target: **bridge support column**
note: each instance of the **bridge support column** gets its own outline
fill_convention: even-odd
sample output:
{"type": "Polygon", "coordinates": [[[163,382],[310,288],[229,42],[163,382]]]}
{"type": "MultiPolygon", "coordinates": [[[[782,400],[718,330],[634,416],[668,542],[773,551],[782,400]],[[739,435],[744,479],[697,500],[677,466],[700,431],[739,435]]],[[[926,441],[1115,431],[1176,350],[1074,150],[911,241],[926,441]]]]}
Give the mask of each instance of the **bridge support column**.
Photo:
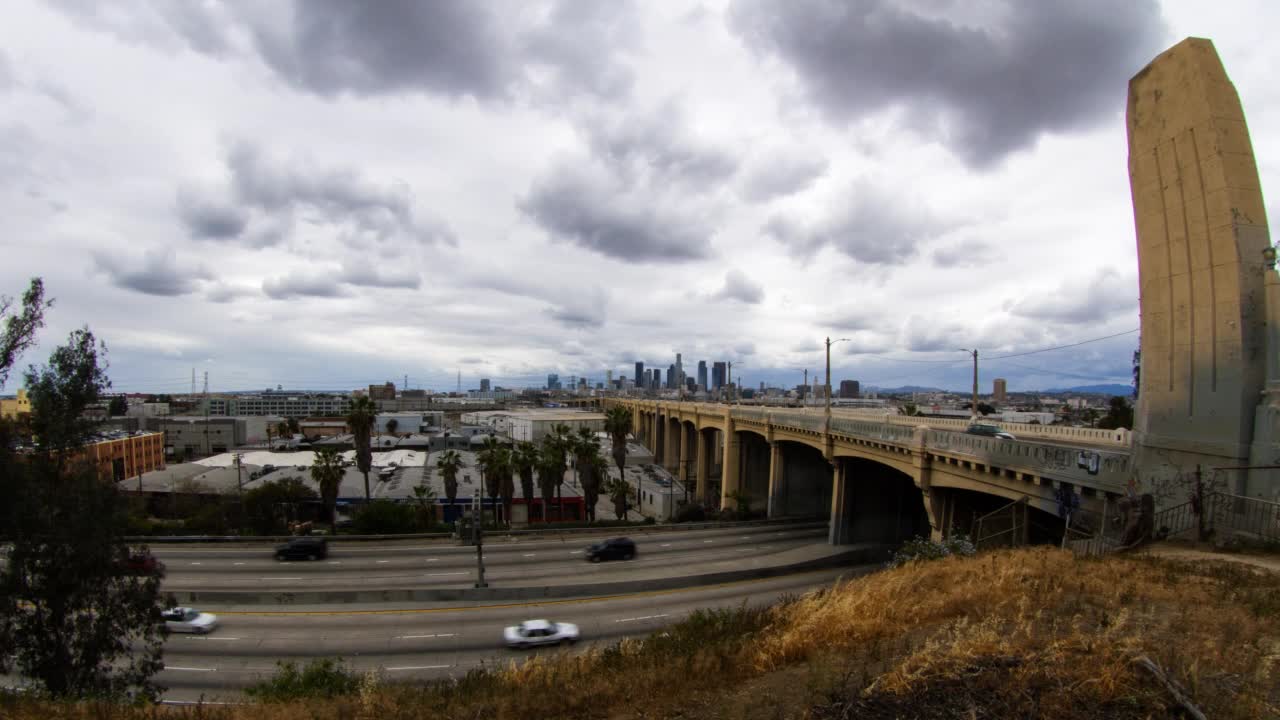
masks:
{"type": "Polygon", "coordinates": [[[672,475],[676,473],[681,441],[678,422],[668,417],[664,424],[664,451],[662,464],[672,475]],[[674,427],[676,431],[672,432],[674,427]]]}
{"type": "Polygon", "coordinates": [[[688,479],[688,462],[690,451],[690,444],[688,434],[688,430],[682,420],[679,425],[680,431],[678,434],[680,441],[679,445],[678,466],[677,471],[675,474],[677,478],[682,485],[687,485],[688,479]]]}
{"type": "Polygon", "coordinates": [[[914,481],[921,491],[927,516],[930,524],[931,540],[942,541],[950,530],[945,520],[945,497],[943,489],[932,489],[931,484],[931,461],[928,454],[927,441],[928,428],[921,426],[914,430],[912,442],[912,458],[914,481]]]}
{"type": "Polygon", "coordinates": [[[736,503],[730,500],[729,496],[740,491],[741,481],[739,463],[739,454],[740,448],[734,421],[731,417],[726,417],[723,448],[722,473],[720,507],[724,509],[736,507],[736,503]]]}
{"type": "Polygon", "coordinates": [[[660,413],[655,412],[653,416],[652,428],[652,449],[655,464],[662,464],[663,453],[664,449],[664,435],[663,418],[660,413]]]}
{"type": "Polygon", "coordinates": [[[770,443],[770,462],[768,489],[767,518],[773,518],[786,513],[785,500],[786,487],[785,482],[784,459],[780,442],[775,441],[770,443]]]}
{"type": "Polygon", "coordinates": [[[697,502],[701,504],[706,504],[710,502],[709,491],[711,456],[706,431],[696,430],[696,451],[695,455],[696,477],[695,497],[697,502]]]}
{"type": "Polygon", "coordinates": [[[835,545],[846,544],[850,541],[851,534],[849,506],[851,493],[847,483],[847,474],[844,469],[844,463],[837,457],[832,464],[832,475],[833,479],[829,528],[829,544],[835,545]]]}

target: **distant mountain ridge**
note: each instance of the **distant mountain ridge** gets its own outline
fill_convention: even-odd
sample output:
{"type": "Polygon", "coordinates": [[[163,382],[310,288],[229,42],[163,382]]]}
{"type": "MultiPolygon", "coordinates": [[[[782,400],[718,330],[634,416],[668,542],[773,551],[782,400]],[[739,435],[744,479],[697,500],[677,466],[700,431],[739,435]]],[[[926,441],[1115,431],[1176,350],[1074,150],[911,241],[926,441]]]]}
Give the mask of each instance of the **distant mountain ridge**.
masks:
{"type": "Polygon", "coordinates": [[[1062,389],[1054,389],[1041,391],[1047,393],[1080,393],[1103,394],[1118,396],[1129,396],[1133,395],[1134,389],[1132,385],[1126,384],[1098,384],[1100,385],[1079,386],[1062,389]]]}
{"type": "MultiPolygon", "coordinates": [[[[1051,394],[1065,394],[1069,393],[1086,394],[1099,394],[1123,396],[1131,396],[1133,392],[1133,386],[1122,384],[1100,384],[1098,385],[1078,386],[1067,388],[1059,388],[1043,390],[1033,390],[1012,389],[1008,391],[1012,394],[1032,394],[1036,393],[1051,394]]],[[[879,393],[892,394],[943,392],[961,395],[967,395],[971,393],[971,387],[959,390],[947,390],[935,387],[915,386],[909,385],[895,388],[883,388],[871,386],[867,386],[866,390],[874,390],[879,393]]],[[[988,396],[991,392],[990,388],[980,388],[980,394],[988,396]]]]}

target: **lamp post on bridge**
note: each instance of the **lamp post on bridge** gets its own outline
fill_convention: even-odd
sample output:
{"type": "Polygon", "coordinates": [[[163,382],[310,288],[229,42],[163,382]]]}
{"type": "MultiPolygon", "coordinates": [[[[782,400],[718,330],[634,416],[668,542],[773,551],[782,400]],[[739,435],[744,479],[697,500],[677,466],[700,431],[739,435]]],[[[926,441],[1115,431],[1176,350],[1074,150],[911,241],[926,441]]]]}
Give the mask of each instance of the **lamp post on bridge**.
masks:
{"type": "Polygon", "coordinates": [[[829,336],[825,340],[826,354],[825,399],[825,410],[824,415],[826,422],[829,428],[831,413],[831,380],[830,375],[831,371],[830,354],[831,346],[840,342],[849,341],[849,338],[840,338],[833,341],[829,336]]]}
{"type": "Polygon", "coordinates": [[[976,349],[959,349],[961,351],[972,355],[973,361],[972,405],[971,406],[971,421],[975,421],[979,418],[978,403],[978,359],[979,351],[976,349]]]}

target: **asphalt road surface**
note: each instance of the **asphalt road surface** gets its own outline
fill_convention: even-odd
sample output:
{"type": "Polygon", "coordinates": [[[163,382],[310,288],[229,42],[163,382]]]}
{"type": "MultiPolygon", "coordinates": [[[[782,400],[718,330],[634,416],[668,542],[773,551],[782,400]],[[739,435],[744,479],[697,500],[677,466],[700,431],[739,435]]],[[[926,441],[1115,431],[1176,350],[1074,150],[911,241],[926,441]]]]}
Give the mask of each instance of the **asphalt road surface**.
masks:
{"type": "Polygon", "coordinates": [[[386,609],[384,605],[347,606],[315,606],[311,609],[219,611],[220,627],[208,636],[171,635],[165,646],[165,668],[156,679],[167,688],[166,701],[237,701],[243,699],[239,690],[254,681],[271,676],[278,660],[306,661],[318,657],[342,657],[355,671],[378,671],[389,681],[421,680],[462,675],[479,666],[500,666],[541,653],[582,652],[594,645],[612,643],[624,637],[645,635],[680,620],[698,608],[770,604],[785,596],[828,585],[841,576],[860,574],[869,567],[821,570],[776,578],[611,597],[519,603],[440,603],[411,608],[386,609]],[[582,640],[572,647],[519,651],[503,647],[502,629],[531,618],[579,624],[582,640]]]}
{"type": "MultiPolygon", "coordinates": [[[[313,561],[275,561],[271,545],[154,545],[151,551],[166,564],[164,591],[241,590],[269,593],[305,590],[353,590],[444,587],[469,587],[476,577],[476,548],[443,542],[407,541],[374,544],[331,540],[329,558],[313,561]]],[[[826,526],[813,524],[796,526],[769,526],[631,535],[637,544],[637,558],[626,562],[587,563],[584,557],[586,546],[606,535],[587,536],[569,535],[554,539],[543,536],[492,536],[484,546],[486,580],[494,585],[513,586],[603,582],[628,579],[645,570],[679,568],[679,575],[691,575],[725,569],[723,563],[749,557],[757,559],[773,554],[826,541],[826,526]]]]}

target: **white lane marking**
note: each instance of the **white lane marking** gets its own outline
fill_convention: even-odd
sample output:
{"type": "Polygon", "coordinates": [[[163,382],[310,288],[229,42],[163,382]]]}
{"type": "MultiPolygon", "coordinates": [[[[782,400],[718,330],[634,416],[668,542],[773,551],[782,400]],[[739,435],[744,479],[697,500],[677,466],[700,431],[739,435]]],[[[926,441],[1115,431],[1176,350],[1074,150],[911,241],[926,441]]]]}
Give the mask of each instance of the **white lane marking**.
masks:
{"type": "Polygon", "coordinates": [[[241,639],[237,637],[218,637],[196,636],[186,636],[186,639],[190,640],[209,641],[236,641],[241,639]]]}
{"type": "Polygon", "coordinates": [[[427,557],[426,562],[436,562],[439,560],[436,558],[428,558],[427,557]]]}
{"type": "Polygon", "coordinates": [[[246,564],[245,562],[235,562],[234,561],[233,566],[242,566],[246,564]]]}
{"type": "Polygon", "coordinates": [[[189,562],[189,565],[192,566],[197,566],[202,565],[202,562],[189,562]]]}
{"type": "Polygon", "coordinates": [[[671,545],[671,543],[665,543],[660,546],[662,547],[670,547],[671,545]]]}
{"type": "Polygon", "coordinates": [[[388,671],[408,671],[434,669],[442,669],[452,667],[448,665],[432,665],[428,666],[407,666],[389,667],[385,669],[388,671]]]}
{"type": "Polygon", "coordinates": [[[738,548],[739,553],[740,552],[751,552],[757,549],[755,548],[738,548]]]}
{"type": "Polygon", "coordinates": [[[751,536],[741,536],[740,539],[747,540],[751,539],[751,536]]]}
{"type": "Polygon", "coordinates": [[[328,564],[333,565],[338,565],[342,564],[341,561],[328,561],[328,564]]]}
{"type": "Polygon", "coordinates": [[[470,573],[466,571],[460,572],[434,573],[427,574],[428,577],[441,576],[469,575],[470,573]]]}
{"type": "Polygon", "coordinates": [[[216,668],[186,667],[182,666],[169,666],[165,665],[162,669],[168,670],[179,671],[202,672],[212,672],[216,671],[216,668]]]}
{"type": "Polygon", "coordinates": [[[584,551],[578,550],[574,550],[576,551],[570,551],[569,555],[570,554],[580,554],[584,551]]]}
{"type": "Polygon", "coordinates": [[[397,639],[420,639],[441,638],[456,637],[458,634],[450,633],[442,633],[440,634],[429,634],[396,636],[397,639]]]}
{"type": "Polygon", "coordinates": [[[669,617],[669,614],[660,614],[656,615],[644,616],[614,620],[615,623],[631,622],[668,617],[669,617]]]}
{"type": "Polygon", "coordinates": [[[703,540],[704,544],[714,543],[714,540],[703,540]]]}
{"type": "Polygon", "coordinates": [[[527,553],[523,554],[523,557],[534,557],[537,555],[534,553],[527,553]]]}
{"type": "Polygon", "coordinates": [[[260,580],[302,580],[302,577],[261,577],[260,580]]]}
{"type": "Polygon", "coordinates": [[[379,564],[384,564],[389,562],[391,561],[387,560],[383,559],[385,560],[377,560],[376,563],[379,564]]]}

